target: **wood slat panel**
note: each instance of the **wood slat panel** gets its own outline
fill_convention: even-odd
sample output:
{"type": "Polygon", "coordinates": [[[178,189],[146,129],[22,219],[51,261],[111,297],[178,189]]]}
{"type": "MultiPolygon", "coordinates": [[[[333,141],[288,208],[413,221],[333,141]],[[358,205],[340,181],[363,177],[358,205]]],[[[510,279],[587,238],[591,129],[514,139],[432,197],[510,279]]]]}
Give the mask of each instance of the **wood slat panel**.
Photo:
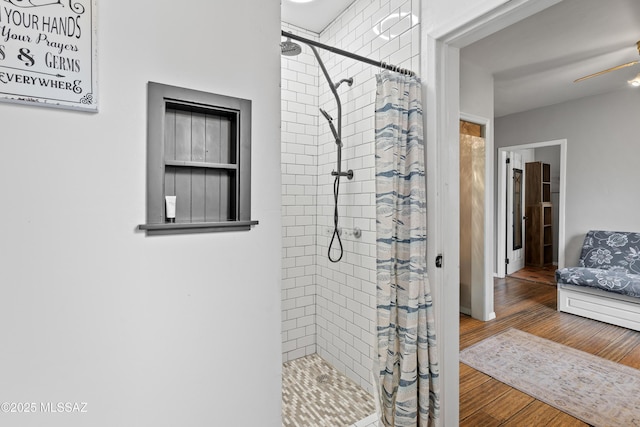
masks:
{"type": "Polygon", "coordinates": [[[174,160],[178,160],[191,161],[191,113],[186,111],[176,110],[175,113],[175,153],[174,160]]]}
{"type": "Polygon", "coordinates": [[[192,113],[191,122],[191,156],[190,160],[196,162],[202,162],[206,161],[206,145],[205,141],[206,135],[206,119],[204,114],[196,113],[192,113]]]}
{"type": "MultiPolygon", "coordinates": [[[[205,217],[207,221],[216,221],[227,220],[220,215],[220,179],[221,173],[218,171],[208,171],[205,175],[205,190],[206,194],[205,203],[205,217]]],[[[206,134],[205,145],[206,149],[205,158],[206,162],[222,163],[220,151],[220,136],[221,128],[220,117],[216,116],[206,116],[206,134]]]]}
{"type": "Polygon", "coordinates": [[[219,138],[220,152],[220,158],[222,163],[235,163],[236,161],[235,156],[231,147],[233,138],[231,122],[225,118],[221,118],[220,123],[220,134],[219,138]]]}
{"type": "Polygon", "coordinates": [[[206,195],[205,205],[206,219],[208,221],[221,221],[226,220],[220,213],[220,178],[222,174],[222,171],[208,170],[205,175],[206,195]]]}
{"type": "Polygon", "coordinates": [[[219,214],[221,218],[228,219],[238,219],[230,212],[231,204],[235,205],[234,197],[232,199],[233,186],[233,182],[228,173],[225,173],[220,175],[220,189],[219,214]]]}
{"type": "Polygon", "coordinates": [[[203,222],[206,218],[205,210],[206,200],[206,171],[201,169],[192,169],[191,174],[191,221],[198,222],[203,222]]]}
{"type": "Polygon", "coordinates": [[[187,169],[176,169],[175,174],[176,211],[176,222],[191,222],[191,171],[187,169]]]}
{"type": "Polygon", "coordinates": [[[175,110],[167,109],[165,115],[164,144],[164,156],[165,160],[175,160],[175,125],[176,117],[175,110]]]}
{"type": "MultiPolygon", "coordinates": [[[[205,171],[199,168],[193,168],[191,174],[191,221],[197,222],[201,222],[205,220],[205,200],[206,194],[205,175],[205,171]]],[[[191,161],[205,161],[206,155],[206,145],[205,141],[206,135],[206,120],[204,114],[192,113],[191,122],[191,161]]]]}
{"type": "Polygon", "coordinates": [[[164,184],[165,190],[165,196],[172,196],[176,195],[175,190],[175,179],[176,169],[170,166],[165,168],[165,180],[164,184]]]}
{"type": "MultiPolygon", "coordinates": [[[[167,110],[165,116],[164,143],[164,156],[165,160],[173,160],[175,157],[175,110],[167,110]]],[[[164,196],[170,196],[175,195],[175,169],[170,167],[165,167],[164,186],[164,196]]],[[[163,215],[166,219],[166,210],[163,209],[164,214],[163,215]]]]}
{"type": "Polygon", "coordinates": [[[205,161],[215,163],[222,163],[220,152],[220,116],[207,116],[206,119],[205,145],[206,149],[205,157],[205,161]]]}
{"type": "Polygon", "coordinates": [[[236,184],[235,158],[234,127],[229,118],[223,115],[206,114],[179,109],[167,109],[165,124],[165,159],[167,163],[165,167],[165,195],[177,195],[176,208],[176,220],[181,222],[224,221],[236,219],[231,207],[235,205],[235,192],[236,184]],[[216,165],[221,168],[221,170],[216,169],[216,165]]]}
{"type": "MultiPolygon", "coordinates": [[[[175,179],[176,203],[176,221],[181,222],[185,221],[187,222],[191,220],[191,205],[192,201],[191,194],[191,171],[188,169],[180,169],[176,168],[175,179]]],[[[175,139],[176,143],[175,152],[175,160],[180,160],[191,161],[191,113],[187,111],[176,110],[175,131],[175,139]]]]}

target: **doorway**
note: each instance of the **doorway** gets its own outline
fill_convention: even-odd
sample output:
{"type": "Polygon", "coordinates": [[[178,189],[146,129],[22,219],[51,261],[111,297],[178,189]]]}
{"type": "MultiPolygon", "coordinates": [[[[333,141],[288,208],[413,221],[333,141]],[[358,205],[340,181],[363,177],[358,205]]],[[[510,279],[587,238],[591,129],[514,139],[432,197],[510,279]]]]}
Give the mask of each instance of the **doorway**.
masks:
{"type": "Polygon", "coordinates": [[[484,269],[483,262],[484,258],[483,245],[485,233],[484,224],[485,173],[486,169],[485,162],[485,130],[482,125],[461,119],[460,124],[460,312],[472,316],[472,287],[474,283],[482,282],[484,269]]]}
{"type": "MultiPolygon", "coordinates": [[[[433,190],[427,193],[428,227],[431,231],[427,252],[434,255],[428,266],[428,272],[433,284],[434,296],[442,302],[436,306],[437,336],[452,338],[440,340],[439,355],[441,362],[441,395],[442,401],[441,412],[444,425],[459,425],[459,314],[455,307],[459,305],[459,286],[447,286],[459,283],[459,220],[458,215],[459,193],[459,156],[460,70],[459,49],[558,2],[561,0],[524,0],[516,2],[508,2],[492,7],[476,19],[461,18],[427,31],[423,45],[422,71],[426,73],[426,94],[425,106],[427,126],[426,131],[427,180],[433,190]]],[[[486,167],[493,169],[493,163],[486,167]]],[[[486,253],[493,253],[493,247],[486,253]]],[[[489,237],[493,243],[493,233],[489,237]]]]}
{"type": "MultiPolygon", "coordinates": [[[[506,159],[514,156],[526,159],[523,164],[537,160],[553,162],[557,165],[553,174],[551,189],[552,205],[556,207],[553,211],[553,224],[557,224],[553,239],[553,243],[555,251],[553,263],[561,269],[564,265],[564,247],[558,242],[564,242],[565,226],[566,170],[567,139],[534,143],[522,145],[498,148],[498,157],[501,163],[498,169],[498,217],[497,230],[498,234],[496,259],[498,260],[496,268],[497,277],[503,278],[507,275],[516,272],[517,268],[509,268],[512,262],[510,257],[514,257],[513,242],[513,237],[509,232],[513,227],[514,217],[513,198],[507,184],[510,180],[508,164],[506,159]],[[559,157],[554,161],[553,156],[559,157]]],[[[522,199],[524,200],[525,194],[523,190],[522,199]]],[[[526,245],[526,241],[522,241],[524,247],[526,245]]],[[[523,178],[526,182],[526,173],[523,178]]],[[[523,219],[525,215],[520,215],[523,219]]]]}
{"type": "Polygon", "coordinates": [[[459,254],[460,272],[459,276],[460,290],[459,296],[460,312],[486,322],[495,318],[493,302],[493,277],[494,261],[492,256],[494,248],[493,226],[494,218],[494,194],[493,190],[494,176],[493,168],[494,158],[492,121],[486,118],[461,112],[460,118],[459,173],[460,238],[459,245],[459,254]]]}

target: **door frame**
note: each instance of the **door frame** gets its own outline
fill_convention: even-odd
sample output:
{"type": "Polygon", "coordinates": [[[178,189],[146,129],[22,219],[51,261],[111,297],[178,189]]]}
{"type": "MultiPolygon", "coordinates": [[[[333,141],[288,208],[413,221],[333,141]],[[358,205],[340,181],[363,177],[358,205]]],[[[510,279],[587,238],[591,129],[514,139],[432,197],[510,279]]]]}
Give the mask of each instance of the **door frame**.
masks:
{"type": "Polygon", "coordinates": [[[459,119],[484,126],[485,154],[485,180],[484,203],[484,238],[483,283],[471,285],[471,316],[477,319],[485,321],[495,319],[494,304],[493,273],[493,268],[495,264],[494,237],[493,227],[494,221],[494,150],[493,123],[491,119],[462,112],[459,119]]]}
{"type": "MultiPolygon", "coordinates": [[[[563,268],[565,263],[565,250],[564,246],[565,240],[566,196],[566,175],[567,153],[567,139],[556,140],[525,144],[498,148],[498,158],[502,159],[506,152],[517,151],[553,146],[560,146],[560,181],[558,211],[559,215],[558,228],[558,268],[563,268]]],[[[502,191],[507,179],[505,168],[498,167],[498,182],[500,187],[498,191],[498,210],[496,257],[497,262],[496,269],[496,276],[503,279],[506,275],[506,267],[504,263],[499,261],[505,259],[507,254],[506,237],[506,229],[507,225],[506,210],[507,205],[506,196],[506,191],[502,191]]]]}
{"type": "Polygon", "coordinates": [[[427,269],[433,293],[440,374],[441,417],[438,424],[446,426],[459,425],[459,220],[459,156],[460,70],[459,49],[562,1],[560,0],[485,0],[441,23],[434,22],[431,12],[423,1],[421,12],[422,25],[420,67],[426,85],[424,91],[427,182],[428,237],[427,242],[427,269]],[[441,263],[437,266],[435,260],[440,255],[441,263]]]}

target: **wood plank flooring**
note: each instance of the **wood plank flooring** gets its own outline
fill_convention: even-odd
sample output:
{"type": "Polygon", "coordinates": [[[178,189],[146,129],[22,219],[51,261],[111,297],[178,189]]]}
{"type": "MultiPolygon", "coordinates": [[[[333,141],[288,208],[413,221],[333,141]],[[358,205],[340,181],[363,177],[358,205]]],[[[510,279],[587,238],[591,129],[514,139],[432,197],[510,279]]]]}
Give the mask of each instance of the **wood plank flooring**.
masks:
{"type": "MultiPolygon", "coordinates": [[[[462,314],[460,318],[460,348],[462,349],[512,327],[640,370],[640,332],[630,330],[569,314],[556,312],[556,287],[548,284],[538,283],[508,277],[495,280],[495,307],[497,319],[489,322],[482,322],[462,314]]],[[[461,363],[460,368],[460,426],[589,426],[583,422],[461,363]]]]}
{"type": "Polygon", "coordinates": [[[556,267],[552,265],[547,266],[537,267],[527,266],[517,271],[509,276],[512,277],[525,280],[556,285],[555,276],[556,267]]]}

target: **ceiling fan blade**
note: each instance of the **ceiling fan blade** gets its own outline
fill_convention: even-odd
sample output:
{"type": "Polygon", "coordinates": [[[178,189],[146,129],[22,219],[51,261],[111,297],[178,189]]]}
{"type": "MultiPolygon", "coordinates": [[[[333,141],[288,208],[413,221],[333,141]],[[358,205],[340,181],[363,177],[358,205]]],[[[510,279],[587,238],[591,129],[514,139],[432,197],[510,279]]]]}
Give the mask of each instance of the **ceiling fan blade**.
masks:
{"type": "Polygon", "coordinates": [[[595,77],[614,71],[624,68],[632,66],[639,63],[640,61],[638,60],[607,69],[593,74],[582,77],[578,79],[574,80],[574,83],[580,82],[590,78],[595,77]]]}

